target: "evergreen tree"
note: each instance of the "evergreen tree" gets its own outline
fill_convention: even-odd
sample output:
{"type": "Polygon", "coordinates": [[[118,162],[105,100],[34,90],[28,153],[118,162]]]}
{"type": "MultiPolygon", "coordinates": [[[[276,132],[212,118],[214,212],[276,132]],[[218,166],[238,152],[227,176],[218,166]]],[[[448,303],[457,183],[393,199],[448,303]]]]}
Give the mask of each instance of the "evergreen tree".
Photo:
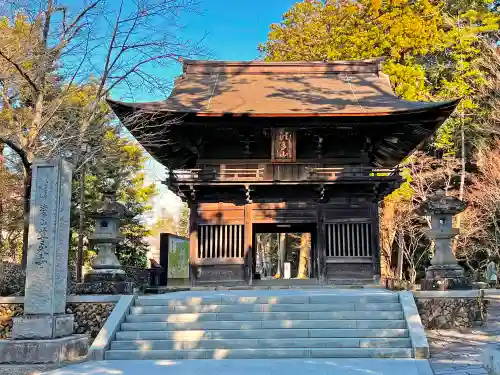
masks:
{"type": "MultiPolygon", "coordinates": [[[[85,181],[85,220],[84,231],[86,238],[94,230],[92,221],[88,214],[97,203],[101,202],[103,188],[109,184],[108,180],[112,179],[118,186],[117,197],[134,216],[122,218],[121,231],[124,238],[117,248],[117,255],[123,266],[130,266],[145,267],[147,262],[148,243],[143,239],[148,236],[149,232],[143,219],[144,214],[151,209],[150,202],[156,192],[155,184],[146,184],[143,170],[146,158],[140,146],[120,134],[117,129],[108,124],[105,128],[104,136],[100,141],[99,151],[88,164],[88,171],[85,181]]],[[[76,250],[76,234],[78,230],[78,211],[74,210],[72,223],[73,237],[73,250],[76,250]]],[[[75,181],[73,197],[78,197],[77,190],[78,186],[75,181]]],[[[93,255],[93,251],[87,247],[87,259],[93,255]]],[[[99,148],[95,144],[94,149],[99,148]]],[[[75,200],[75,205],[79,204],[75,200]]]]}
{"type": "MultiPolygon", "coordinates": [[[[440,130],[433,146],[451,154],[460,150],[460,133],[457,129],[464,122],[462,114],[469,114],[478,106],[473,97],[479,86],[485,83],[485,77],[479,68],[482,57],[481,40],[486,37],[496,41],[500,17],[488,1],[474,2],[474,6],[459,7],[458,3],[439,3],[426,0],[389,0],[329,1],[310,0],[297,3],[284,14],[281,22],[270,26],[268,41],[259,46],[267,61],[310,60],[320,61],[364,59],[384,57],[383,71],[389,75],[396,94],[405,99],[428,101],[463,98],[458,111],[440,130]],[[442,11],[446,4],[454,13],[442,11]]],[[[466,119],[468,127],[473,130],[475,124],[466,119]]]]}

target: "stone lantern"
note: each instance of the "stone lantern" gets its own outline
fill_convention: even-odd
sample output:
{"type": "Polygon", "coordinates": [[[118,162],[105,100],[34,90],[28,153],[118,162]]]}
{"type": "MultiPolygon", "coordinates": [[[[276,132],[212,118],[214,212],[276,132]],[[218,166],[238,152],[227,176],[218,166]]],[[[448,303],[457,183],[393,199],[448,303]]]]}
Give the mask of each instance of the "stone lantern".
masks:
{"type": "Polygon", "coordinates": [[[431,229],[427,232],[427,237],[433,239],[435,243],[435,252],[431,262],[431,266],[426,269],[426,277],[422,284],[423,289],[447,289],[462,288],[466,286],[466,282],[463,268],[457,262],[452,250],[452,242],[454,237],[459,233],[459,229],[452,227],[453,216],[465,210],[467,204],[455,197],[446,196],[443,190],[438,190],[436,194],[422,204],[421,209],[422,214],[431,217],[431,229]]]}
{"type": "Polygon", "coordinates": [[[86,289],[90,289],[95,293],[127,293],[132,292],[132,283],[126,282],[126,275],[115,253],[117,244],[123,239],[120,233],[120,220],[124,217],[132,215],[124,205],[116,201],[116,190],[113,188],[106,188],[103,193],[103,201],[96,206],[90,216],[95,220],[95,229],[93,234],[89,238],[89,243],[99,252],[91,264],[92,268],[85,276],[86,289]],[[89,287],[92,283],[93,287],[89,287]]]}

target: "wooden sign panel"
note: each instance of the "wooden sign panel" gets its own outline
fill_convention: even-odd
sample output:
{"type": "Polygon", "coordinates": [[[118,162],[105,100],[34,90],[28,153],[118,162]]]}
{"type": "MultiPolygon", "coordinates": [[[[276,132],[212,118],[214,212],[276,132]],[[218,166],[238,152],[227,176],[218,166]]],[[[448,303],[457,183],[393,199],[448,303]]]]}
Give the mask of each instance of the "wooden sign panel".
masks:
{"type": "Polygon", "coordinates": [[[296,158],[296,135],[294,131],[289,130],[283,128],[273,129],[272,136],[272,163],[284,163],[295,162],[296,158]]]}

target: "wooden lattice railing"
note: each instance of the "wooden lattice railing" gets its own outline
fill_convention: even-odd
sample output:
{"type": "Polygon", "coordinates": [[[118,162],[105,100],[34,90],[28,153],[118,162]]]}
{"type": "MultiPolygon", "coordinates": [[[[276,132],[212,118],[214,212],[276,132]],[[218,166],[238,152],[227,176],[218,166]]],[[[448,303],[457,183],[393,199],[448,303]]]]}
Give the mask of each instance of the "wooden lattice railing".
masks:
{"type": "MultiPolygon", "coordinates": [[[[266,181],[273,181],[273,178],[265,175],[265,168],[259,168],[223,169],[205,168],[197,169],[175,170],[174,174],[176,182],[219,182],[236,181],[243,182],[266,181]]],[[[396,176],[400,173],[398,169],[362,167],[336,167],[332,168],[312,167],[305,167],[305,173],[301,174],[303,177],[298,181],[332,181],[340,179],[354,179],[379,178],[396,176]]],[[[284,181],[282,177],[276,180],[284,181]]]]}

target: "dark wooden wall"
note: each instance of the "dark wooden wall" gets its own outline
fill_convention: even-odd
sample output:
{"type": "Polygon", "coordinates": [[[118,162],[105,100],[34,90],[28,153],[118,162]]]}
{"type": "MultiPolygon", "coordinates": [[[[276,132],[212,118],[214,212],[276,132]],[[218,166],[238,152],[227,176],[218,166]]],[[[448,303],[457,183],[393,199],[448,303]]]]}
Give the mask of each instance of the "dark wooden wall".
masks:
{"type": "Polygon", "coordinates": [[[325,279],[368,279],[379,273],[378,217],[377,204],[367,199],[362,199],[353,203],[346,203],[344,199],[321,204],[314,202],[290,202],[237,205],[228,203],[204,203],[192,205],[191,226],[191,263],[194,269],[195,282],[248,281],[252,273],[253,255],[253,224],[289,224],[300,223],[316,225],[316,253],[319,257],[320,268],[318,276],[325,279]]]}

